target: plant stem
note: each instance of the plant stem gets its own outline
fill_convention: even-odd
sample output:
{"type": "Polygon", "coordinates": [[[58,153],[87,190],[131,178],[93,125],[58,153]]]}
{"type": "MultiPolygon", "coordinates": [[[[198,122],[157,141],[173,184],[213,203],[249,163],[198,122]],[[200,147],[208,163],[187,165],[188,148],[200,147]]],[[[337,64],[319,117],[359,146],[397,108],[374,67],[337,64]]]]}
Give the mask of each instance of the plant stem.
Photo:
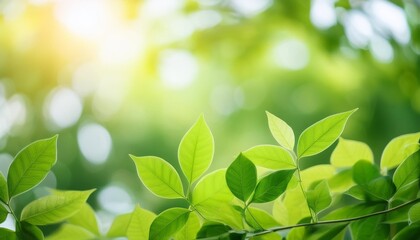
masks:
{"type": "Polygon", "coordinates": [[[348,222],[355,221],[371,217],[388,213],[395,211],[409,205],[420,201],[420,198],[413,200],[412,200],[398,206],[381,211],[356,217],[349,218],[345,219],[342,219],[323,221],[309,223],[305,223],[288,226],[271,228],[264,231],[253,233],[251,237],[256,236],[267,234],[275,232],[294,228],[301,227],[315,226],[322,225],[330,224],[343,223],[348,222]]]}
{"type": "Polygon", "coordinates": [[[312,222],[317,222],[316,215],[315,217],[310,207],[309,206],[308,199],[305,191],[303,187],[301,178],[299,162],[300,159],[298,157],[296,161],[297,165],[298,183],[303,194],[305,199],[308,210],[311,216],[312,222]]]}

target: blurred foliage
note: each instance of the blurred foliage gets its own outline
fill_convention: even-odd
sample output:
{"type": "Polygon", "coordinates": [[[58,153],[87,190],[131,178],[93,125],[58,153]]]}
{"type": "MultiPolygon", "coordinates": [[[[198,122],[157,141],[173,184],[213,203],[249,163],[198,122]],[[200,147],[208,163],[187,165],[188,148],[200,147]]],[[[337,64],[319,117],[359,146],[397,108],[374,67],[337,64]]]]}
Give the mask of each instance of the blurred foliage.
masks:
{"type": "MultiPolygon", "coordinates": [[[[177,167],[177,147],[183,135],[200,114],[204,114],[216,140],[214,168],[226,167],[238,152],[257,144],[274,143],[266,123],[265,109],[292,124],[298,134],[311,123],[333,113],[360,107],[344,133],[345,138],[366,141],[372,147],[376,160],[387,142],[395,136],[420,130],[420,0],[393,1],[375,0],[370,1],[350,0],[279,1],[273,0],[156,0],[140,1],[90,0],[1,0],[0,5],[0,170],[6,171],[11,159],[24,144],[59,133],[58,163],[53,170],[59,181],[53,175],[46,178],[44,186],[71,189],[99,188],[92,199],[97,199],[93,205],[109,214],[108,204],[122,204],[114,214],[131,210],[134,203],[140,202],[146,208],[160,211],[165,208],[156,198],[140,188],[133,164],[127,154],[161,156],[177,167]],[[121,186],[130,195],[118,194],[121,186]],[[81,151],[80,143],[90,149],[81,151]]],[[[304,160],[307,166],[329,161],[330,150],[313,159],[304,160]]],[[[40,189],[32,194],[45,194],[40,189]]]]}

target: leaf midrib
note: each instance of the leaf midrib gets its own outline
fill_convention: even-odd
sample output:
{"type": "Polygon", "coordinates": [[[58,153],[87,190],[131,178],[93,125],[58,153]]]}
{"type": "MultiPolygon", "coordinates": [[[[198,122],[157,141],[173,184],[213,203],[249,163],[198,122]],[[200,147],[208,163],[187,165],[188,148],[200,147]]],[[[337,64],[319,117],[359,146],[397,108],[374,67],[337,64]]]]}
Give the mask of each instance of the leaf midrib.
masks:
{"type": "MultiPolygon", "coordinates": [[[[26,220],[31,219],[39,216],[40,215],[46,214],[59,209],[63,208],[76,202],[80,199],[80,196],[77,197],[68,202],[66,202],[60,205],[55,208],[53,208],[49,210],[43,211],[36,214],[30,215],[30,217],[21,220],[24,221],[28,221],[26,220]]],[[[61,197],[65,199],[65,196],[61,196],[61,197]]]]}

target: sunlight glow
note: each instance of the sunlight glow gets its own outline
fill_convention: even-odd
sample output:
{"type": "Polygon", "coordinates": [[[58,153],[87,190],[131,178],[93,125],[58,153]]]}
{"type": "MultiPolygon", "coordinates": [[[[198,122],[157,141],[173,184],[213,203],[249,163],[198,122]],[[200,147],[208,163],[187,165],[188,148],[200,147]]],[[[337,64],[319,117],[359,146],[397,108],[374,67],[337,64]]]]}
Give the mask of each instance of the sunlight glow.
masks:
{"type": "Polygon", "coordinates": [[[7,135],[12,131],[15,126],[22,126],[26,121],[27,113],[26,104],[23,97],[17,94],[12,96],[9,100],[6,100],[5,96],[2,95],[1,90],[1,84],[0,86],[0,139],[7,135]]]}
{"type": "Polygon", "coordinates": [[[346,35],[350,42],[354,47],[363,48],[367,47],[368,44],[374,33],[372,26],[367,16],[363,12],[356,10],[351,10],[345,15],[344,19],[345,31],[346,35]]]}
{"type": "Polygon", "coordinates": [[[83,104],[80,98],[73,90],[66,88],[58,88],[53,91],[47,99],[46,104],[46,115],[47,119],[57,127],[62,128],[66,128],[71,126],[75,124],[79,119],[82,113],[83,104]]]}
{"type": "Polygon", "coordinates": [[[164,85],[169,88],[176,89],[181,89],[186,87],[190,85],[196,79],[198,72],[198,66],[197,62],[195,58],[191,53],[184,50],[166,50],[160,55],[159,70],[159,75],[162,80],[164,85]]]}
{"type": "Polygon", "coordinates": [[[100,164],[104,163],[107,159],[110,153],[112,146],[112,140],[110,135],[108,131],[102,126],[94,123],[90,123],[83,126],[79,129],[77,137],[79,147],[84,157],[91,163],[96,164],[100,164]]]}
{"type": "Polygon", "coordinates": [[[379,36],[375,36],[374,39],[373,37],[369,46],[370,50],[371,51],[373,56],[379,61],[384,63],[388,63],[392,62],[394,55],[393,49],[390,43],[385,39],[379,36]]]}
{"type": "Polygon", "coordinates": [[[199,11],[192,13],[190,17],[193,23],[195,28],[200,29],[207,29],[215,26],[220,23],[222,19],[221,15],[217,12],[212,10],[201,10],[203,11],[199,11]]]}
{"type": "Polygon", "coordinates": [[[279,66],[286,69],[293,70],[299,70],[305,68],[309,62],[309,51],[306,45],[301,41],[297,39],[287,39],[282,41],[275,46],[273,50],[273,54],[274,62],[279,66]]]}
{"type": "Polygon", "coordinates": [[[242,14],[247,16],[251,16],[255,15],[264,11],[272,5],[273,1],[271,0],[245,0],[247,1],[241,0],[230,0],[232,7],[238,12],[242,14]]]}
{"type": "Polygon", "coordinates": [[[311,3],[310,18],[313,24],[317,27],[321,29],[326,29],[335,25],[337,21],[337,18],[334,7],[335,0],[313,0],[311,3]]]}
{"type": "Polygon", "coordinates": [[[113,185],[105,187],[105,188],[99,192],[98,199],[100,205],[103,209],[112,213],[119,214],[126,213],[130,211],[134,208],[134,205],[130,195],[128,194],[126,190],[120,187],[113,185]]]}

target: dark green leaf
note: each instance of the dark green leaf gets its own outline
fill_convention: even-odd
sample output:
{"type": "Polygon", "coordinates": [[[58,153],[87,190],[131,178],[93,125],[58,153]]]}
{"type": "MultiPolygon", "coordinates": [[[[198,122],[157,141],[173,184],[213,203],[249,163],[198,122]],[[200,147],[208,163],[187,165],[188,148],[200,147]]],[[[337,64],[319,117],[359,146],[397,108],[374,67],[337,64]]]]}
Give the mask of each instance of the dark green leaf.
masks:
{"type": "Polygon", "coordinates": [[[19,236],[20,234],[20,238],[26,240],[43,240],[44,238],[43,232],[37,227],[37,226],[24,222],[21,223],[22,231],[17,233],[19,236]]]}
{"type": "Polygon", "coordinates": [[[17,238],[16,233],[8,229],[2,228],[0,228],[0,239],[9,240],[16,240],[17,238]]]}
{"type": "Polygon", "coordinates": [[[418,223],[412,224],[404,228],[395,235],[392,239],[393,240],[415,240],[419,239],[420,233],[420,222],[416,222],[418,223]]]}
{"type": "Polygon", "coordinates": [[[395,191],[395,187],[393,183],[391,178],[384,176],[377,178],[370,182],[369,183],[365,188],[366,191],[371,195],[380,199],[387,201],[394,195],[395,191]]]}
{"type": "Polygon", "coordinates": [[[56,163],[57,153],[57,135],[51,138],[37,141],[29,145],[19,152],[12,163],[9,169],[7,180],[8,185],[9,197],[13,197],[18,195],[31,189],[40,183],[46,176],[52,167],[56,163]]]}
{"type": "Polygon", "coordinates": [[[4,222],[7,217],[8,213],[9,213],[8,211],[3,204],[0,203],[0,223],[4,222]]]}
{"type": "Polygon", "coordinates": [[[395,172],[393,176],[393,180],[397,188],[398,189],[399,189],[419,179],[420,177],[420,151],[417,151],[411,155],[405,160],[402,162],[395,172]]]}
{"type": "Polygon", "coordinates": [[[295,171],[296,170],[282,170],[271,173],[260,180],[255,188],[255,192],[252,198],[251,202],[257,203],[261,203],[273,201],[278,197],[286,190],[287,186],[295,171]]]}
{"type": "Polygon", "coordinates": [[[410,223],[415,223],[420,222],[420,203],[418,203],[416,204],[410,208],[409,213],[408,212],[410,223]]]}
{"type": "Polygon", "coordinates": [[[379,172],[379,170],[376,166],[369,162],[364,160],[361,160],[356,163],[353,167],[353,178],[354,180],[357,184],[362,186],[367,185],[373,180],[381,176],[379,172]]]}
{"type": "Polygon", "coordinates": [[[9,197],[7,183],[5,178],[1,172],[0,173],[0,200],[6,203],[9,201],[9,197]]]}
{"type": "Polygon", "coordinates": [[[220,235],[225,234],[232,230],[233,229],[224,224],[215,222],[206,222],[201,228],[197,234],[197,239],[204,238],[215,237],[220,235]]]}
{"type": "Polygon", "coordinates": [[[226,174],[226,181],[229,188],[232,193],[239,199],[245,202],[253,192],[256,186],[257,182],[257,174],[255,165],[241,153],[232,164],[228,167],[226,174]]]}
{"type": "Polygon", "coordinates": [[[178,232],[186,223],[188,219],[189,215],[191,211],[187,209],[181,208],[172,208],[163,212],[157,216],[151,225],[150,229],[149,238],[151,240],[166,240],[178,232]]]}
{"type": "Polygon", "coordinates": [[[343,230],[347,227],[348,223],[343,223],[339,224],[335,224],[330,226],[323,226],[307,228],[305,232],[305,235],[303,239],[308,240],[329,240],[333,239],[338,235],[343,232],[343,230]]]}
{"type": "Polygon", "coordinates": [[[381,240],[388,239],[389,233],[389,225],[383,224],[382,222],[383,216],[374,216],[376,217],[372,217],[357,221],[350,224],[350,227],[352,235],[354,239],[373,240],[381,240]]]}

